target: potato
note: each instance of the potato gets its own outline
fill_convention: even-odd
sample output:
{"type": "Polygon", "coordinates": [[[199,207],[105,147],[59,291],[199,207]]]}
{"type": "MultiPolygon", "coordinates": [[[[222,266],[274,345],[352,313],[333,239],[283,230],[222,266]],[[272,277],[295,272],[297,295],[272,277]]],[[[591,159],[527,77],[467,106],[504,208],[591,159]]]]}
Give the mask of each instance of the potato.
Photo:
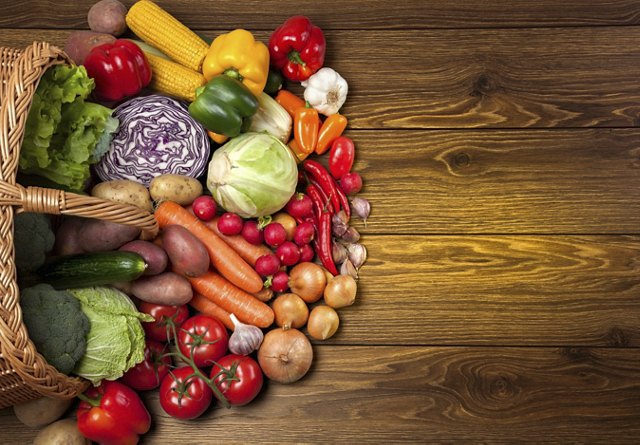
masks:
{"type": "Polygon", "coordinates": [[[97,252],[115,250],[126,243],[135,239],[139,236],[141,230],[135,227],[96,219],[86,219],[80,228],[77,233],[78,241],[85,252],[97,252]]]}
{"type": "Polygon", "coordinates": [[[155,177],[151,182],[149,188],[150,194],[152,199],[157,202],[168,201],[173,201],[183,206],[190,205],[196,198],[202,194],[203,190],[202,184],[196,179],[182,175],[172,174],[165,174],[155,177]]]}
{"type": "Polygon", "coordinates": [[[57,420],[66,412],[73,402],[73,399],[62,399],[46,397],[42,397],[37,399],[32,400],[13,406],[16,417],[25,425],[32,428],[40,428],[57,420]]]}
{"type": "Polygon", "coordinates": [[[94,47],[107,43],[110,43],[116,40],[115,37],[109,34],[99,33],[88,31],[75,31],[70,33],[66,42],[64,49],[67,54],[77,65],[83,64],[85,58],[94,47]]]}
{"type": "Polygon", "coordinates": [[[190,277],[196,277],[202,275],[209,269],[210,259],[206,248],[203,243],[184,227],[177,225],[169,225],[164,228],[162,232],[162,243],[175,272],[190,277]]]}
{"type": "Polygon", "coordinates": [[[55,241],[54,252],[59,255],[67,255],[83,253],[84,250],[78,237],[78,232],[84,223],[84,219],[76,217],[65,217],[63,221],[58,228],[56,232],[56,239],[55,241]]]}
{"type": "Polygon", "coordinates": [[[173,272],[165,272],[158,275],[136,279],[132,284],[132,291],[133,295],[143,301],[156,304],[167,305],[182,305],[188,303],[193,296],[193,292],[190,282],[185,278],[173,272]]]}
{"type": "Polygon", "coordinates": [[[34,440],[33,445],[91,445],[91,442],[82,435],[78,429],[76,419],[63,419],[51,424],[40,431],[34,440]]]}
{"type": "Polygon", "coordinates": [[[144,259],[148,266],[143,275],[156,275],[162,273],[166,268],[168,264],[168,256],[164,249],[151,242],[140,240],[135,240],[127,243],[120,247],[119,250],[133,252],[139,254],[144,259]]]}
{"type": "Polygon", "coordinates": [[[127,9],[119,0],[101,0],[92,6],[89,11],[87,18],[90,30],[97,32],[110,34],[114,36],[121,36],[127,29],[126,20],[127,9]]]}
{"type": "Polygon", "coordinates": [[[92,196],[108,200],[125,204],[133,205],[149,212],[153,212],[153,208],[149,192],[143,184],[129,180],[114,180],[100,183],[93,187],[91,194],[92,196]]]}

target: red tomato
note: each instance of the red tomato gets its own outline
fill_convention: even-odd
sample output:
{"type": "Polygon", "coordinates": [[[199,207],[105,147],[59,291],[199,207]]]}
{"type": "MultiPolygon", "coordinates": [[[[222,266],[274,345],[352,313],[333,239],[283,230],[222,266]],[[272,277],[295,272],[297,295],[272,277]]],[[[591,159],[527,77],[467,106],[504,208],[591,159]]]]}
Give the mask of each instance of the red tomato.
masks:
{"type": "Polygon", "coordinates": [[[204,413],[211,404],[213,399],[213,392],[201,378],[194,375],[192,367],[184,366],[174,370],[163,379],[159,391],[160,404],[166,413],[173,417],[181,419],[195,419],[204,413]]]}
{"type": "Polygon", "coordinates": [[[219,366],[213,366],[210,377],[212,380],[217,374],[221,373],[214,381],[227,400],[231,405],[240,406],[245,405],[252,401],[259,393],[263,384],[263,374],[257,362],[249,356],[230,354],[217,361],[219,366]],[[228,374],[224,372],[220,370],[228,371],[228,374]]]}
{"type": "Polygon", "coordinates": [[[172,336],[171,331],[167,337],[167,318],[172,319],[176,327],[176,333],[179,332],[180,327],[185,320],[189,317],[189,311],[186,305],[176,306],[169,306],[143,302],[139,303],[139,310],[152,316],[157,321],[153,322],[143,322],[142,324],[147,338],[157,341],[164,342],[170,341],[172,336]]]}
{"type": "Polygon", "coordinates": [[[149,390],[157,388],[168,373],[172,363],[171,357],[165,354],[166,352],[165,347],[162,343],[147,339],[145,349],[145,356],[144,360],[126,372],[120,380],[127,385],[134,389],[141,391],[149,390]]]}
{"type": "Polygon", "coordinates": [[[353,142],[349,137],[342,136],[335,139],[332,143],[329,155],[329,169],[334,178],[338,179],[350,172],[354,162],[355,154],[355,146],[353,142]]]}
{"type": "Polygon", "coordinates": [[[202,368],[212,366],[213,362],[224,356],[227,352],[228,340],[228,333],[223,323],[216,318],[201,314],[198,314],[186,320],[182,325],[178,335],[178,346],[181,352],[186,356],[192,358],[197,367],[202,368]]]}

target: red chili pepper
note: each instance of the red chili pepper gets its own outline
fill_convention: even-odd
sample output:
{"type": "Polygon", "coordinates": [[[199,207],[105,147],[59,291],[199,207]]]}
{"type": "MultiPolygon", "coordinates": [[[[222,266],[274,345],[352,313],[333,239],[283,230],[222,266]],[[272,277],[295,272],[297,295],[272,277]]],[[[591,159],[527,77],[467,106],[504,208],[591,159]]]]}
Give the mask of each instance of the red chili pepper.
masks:
{"type": "Polygon", "coordinates": [[[318,184],[329,198],[334,209],[340,209],[340,201],[336,190],[334,181],[329,172],[319,162],[307,159],[302,164],[303,168],[318,184]]]}
{"type": "Polygon", "coordinates": [[[314,73],[323,66],[326,48],[326,43],[322,30],[318,27],[313,25],[306,16],[293,16],[288,19],[271,34],[269,41],[269,48],[271,64],[280,70],[287,79],[298,82],[306,80],[314,73]]]}
{"type": "Polygon", "coordinates": [[[138,443],[139,435],[144,434],[151,428],[151,418],[149,413],[138,395],[134,390],[123,384],[115,381],[106,381],[96,388],[91,388],[79,396],[82,400],[77,411],[77,422],[79,431],[88,439],[102,444],[119,445],[133,445],[138,443]]]}
{"type": "Polygon", "coordinates": [[[306,194],[309,196],[312,201],[315,215],[316,218],[319,219],[321,214],[325,210],[326,202],[323,198],[320,192],[318,187],[314,184],[308,184],[305,190],[306,194]]]}
{"type": "Polygon", "coordinates": [[[323,204],[322,208],[327,210],[328,211],[332,214],[333,214],[340,208],[336,209],[334,209],[333,205],[329,197],[316,181],[312,179],[309,179],[310,183],[314,185],[317,189],[322,199],[323,204]]]}
{"type": "Polygon", "coordinates": [[[332,178],[334,182],[334,186],[339,199],[341,208],[345,212],[347,216],[347,220],[349,220],[351,216],[351,210],[350,203],[346,195],[342,189],[337,182],[336,178],[332,178]]]}
{"type": "Polygon", "coordinates": [[[350,172],[354,162],[355,154],[355,146],[352,140],[347,137],[341,136],[334,140],[331,146],[329,157],[329,170],[334,178],[338,179],[350,172]]]}
{"type": "Polygon", "coordinates": [[[95,79],[95,88],[94,92],[97,98],[104,101],[116,101],[138,94],[143,88],[149,84],[152,76],[150,67],[143,51],[134,43],[125,39],[119,39],[111,43],[103,44],[93,48],[83,62],[89,76],[95,79]]]}
{"type": "Polygon", "coordinates": [[[325,211],[320,214],[318,232],[318,242],[316,246],[316,252],[322,264],[328,271],[334,275],[338,275],[338,272],[332,256],[332,244],[331,221],[332,217],[330,213],[325,211]]]}

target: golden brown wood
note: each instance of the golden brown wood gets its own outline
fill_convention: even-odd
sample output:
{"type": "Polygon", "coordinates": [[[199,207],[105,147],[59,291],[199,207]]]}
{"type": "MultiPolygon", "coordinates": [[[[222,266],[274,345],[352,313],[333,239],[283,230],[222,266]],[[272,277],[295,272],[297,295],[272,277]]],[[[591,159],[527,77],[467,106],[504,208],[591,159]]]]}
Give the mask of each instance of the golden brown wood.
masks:
{"type": "MultiPolygon", "coordinates": [[[[351,128],[424,128],[637,126],[640,107],[640,78],[636,61],[640,56],[636,43],[640,38],[640,27],[472,30],[345,31],[327,31],[328,45],[327,62],[351,82],[350,96],[343,112],[350,118],[351,128]]],[[[1,29],[0,40],[8,45],[23,46],[34,40],[34,30],[1,29]]],[[[63,46],[69,31],[44,31],[37,31],[38,37],[63,46]]],[[[263,31],[255,34],[264,42],[270,33],[263,31]]],[[[202,31],[214,38],[220,31],[202,31]]]]}
{"type": "Polygon", "coordinates": [[[637,290],[640,286],[640,237],[606,236],[405,236],[367,236],[362,239],[369,252],[369,260],[361,271],[358,299],[355,305],[340,311],[341,325],[338,335],[328,341],[342,344],[503,345],[561,345],[640,346],[640,301],[637,290]]]}
{"type": "MultiPolygon", "coordinates": [[[[291,0],[250,0],[239,3],[218,1],[178,0],[157,0],[157,2],[190,27],[218,29],[251,26],[255,29],[272,30],[292,14],[306,14],[324,29],[347,29],[466,28],[563,26],[591,26],[634,25],[640,23],[640,3],[636,0],[604,0],[595,2],[587,0],[556,1],[552,0],[500,0],[468,2],[453,2],[445,0],[406,0],[402,2],[393,2],[386,0],[344,0],[332,7],[327,2],[291,0]]],[[[0,27],[87,28],[86,15],[94,0],[67,1],[52,3],[46,0],[29,0],[20,2],[5,1],[0,7],[0,27]]],[[[133,5],[134,0],[121,0],[127,6],[133,5]]]]}
{"type": "MultiPolygon", "coordinates": [[[[145,395],[156,424],[143,443],[272,443],[292,442],[319,443],[383,443],[402,441],[426,443],[442,440],[467,441],[493,441],[516,443],[535,441],[631,443],[640,433],[640,385],[637,378],[640,367],[640,351],[635,349],[529,348],[366,347],[315,347],[316,363],[307,377],[292,385],[270,384],[255,402],[247,406],[228,410],[217,408],[195,422],[178,422],[167,417],[159,406],[156,391],[145,395]]],[[[4,443],[28,443],[36,433],[19,424],[10,411],[0,411],[3,437],[23,439],[4,443]]]]}

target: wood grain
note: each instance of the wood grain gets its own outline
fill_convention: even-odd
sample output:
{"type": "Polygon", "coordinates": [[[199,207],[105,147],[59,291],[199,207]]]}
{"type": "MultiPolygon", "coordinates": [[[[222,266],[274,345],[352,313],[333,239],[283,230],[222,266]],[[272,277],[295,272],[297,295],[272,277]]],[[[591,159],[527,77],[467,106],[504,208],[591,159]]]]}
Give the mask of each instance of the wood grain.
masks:
{"type": "Polygon", "coordinates": [[[523,236],[404,236],[367,236],[362,239],[368,249],[369,260],[361,270],[357,302],[354,306],[340,310],[341,324],[338,334],[328,342],[337,344],[494,345],[576,345],[632,347],[640,346],[640,237],[612,236],[523,236]]]}
{"type": "MultiPolygon", "coordinates": [[[[634,127],[638,125],[640,109],[640,67],[636,61],[640,59],[640,27],[598,27],[592,28],[394,31],[327,31],[328,46],[327,64],[333,67],[351,82],[349,99],[344,109],[352,128],[418,128],[609,127],[613,126],[634,127]]],[[[0,42],[8,46],[24,47],[37,38],[63,46],[69,31],[1,29],[0,42]]],[[[265,41],[269,33],[263,31],[255,34],[265,41]]],[[[214,37],[219,32],[203,31],[214,37]]]]}
{"type": "Polygon", "coordinates": [[[633,129],[589,129],[585,130],[417,131],[354,131],[349,133],[356,143],[357,159],[354,169],[362,174],[365,182],[363,195],[372,202],[372,215],[365,233],[637,233],[640,226],[640,153],[637,143],[640,131],[633,129]]]}
{"type": "MultiPolygon", "coordinates": [[[[154,418],[154,426],[142,443],[248,443],[281,443],[285,442],[326,443],[374,443],[407,441],[424,443],[436,440],[522,442],[559,441],[591,442],[595,440],[616,443],[632,441],[640,432],[640,349],[539,348],[511,348],[341,347],[320,346],[315,348],[315,363],[309,375],[293,385],[269,384],[258,399],[248,406],[229,410],[213,409],[196,421],[176,421],[169,418],[159,406],[156,391],[147,393],[145,398],[154,418]]],[[[3,426],[3,443],[22,444],[31,440],[35,433],[19,424],[10,410],[0,411],[0,422],[3,426]]]]}
{"type": "MultiPolygon", "coordinates": [[[[402,2],[392,2],[381,0],[354,0],[342,1],[337,8],[326,7],[326,3],[313,0],[251,0],[242,2],[242,8],[237,3],[220,1],[212,2],[192,0],[158,0],[157,2],[185,24],[193,28],[224,28],[247,27],[249,23],[256,29],[272,30],[291,15],[300,14],[306,15],[324,29],[350,29],[463,28],[577,26],[635,25],[640,23],[640,3],[636,0],[606,0],[595,2],[584,0],[572,0],[560,2],[552,0],[497,0],[474,2],[454,2],[443,0],[431,0],[427,3],[421,0],[406,0],[402,2]]],[[[28,0],[20,2],[3,2],[0,6],[0,27],[87,28],[86,15],[94,0],[82,0],[74,2],[59,2],[51,0],[28,0]]],[[[121,0],[127,6],[133,5],[134,0],[121,0]]]]}

